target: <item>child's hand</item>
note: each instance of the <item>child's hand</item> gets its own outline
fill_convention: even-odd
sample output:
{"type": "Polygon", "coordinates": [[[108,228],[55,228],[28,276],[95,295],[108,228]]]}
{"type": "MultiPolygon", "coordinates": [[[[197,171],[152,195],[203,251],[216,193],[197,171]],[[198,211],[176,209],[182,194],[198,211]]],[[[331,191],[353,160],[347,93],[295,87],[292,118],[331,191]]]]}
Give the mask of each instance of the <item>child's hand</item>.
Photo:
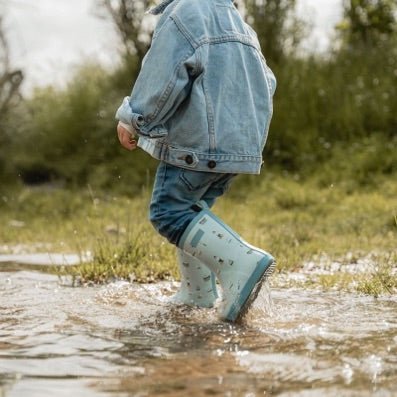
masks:
{"type": "Polygon", "coordinates": [[[122,146],[128,150],[132,151],[133,150],[137,148],[137,136],[131,130],[124,127],[124,123],[119,122],[117,128],[117,132],[119,140],[122,146]]]}

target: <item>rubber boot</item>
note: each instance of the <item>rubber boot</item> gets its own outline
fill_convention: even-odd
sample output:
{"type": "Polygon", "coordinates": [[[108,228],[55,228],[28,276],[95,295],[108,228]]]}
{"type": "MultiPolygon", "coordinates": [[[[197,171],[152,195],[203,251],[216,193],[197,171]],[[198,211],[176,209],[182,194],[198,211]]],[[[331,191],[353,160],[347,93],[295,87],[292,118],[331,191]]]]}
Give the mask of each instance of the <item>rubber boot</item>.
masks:
{"type": "Polygon", "coordinates": [[[191,306],[210,308],[213,307],[215,302],[218,297],[214,274],[203,264],[197,259],[177,248],[177,255],[181,277],[181,283],[179,291],[171,298],[172,302],[181,303],[191,306]]]}
{"type": "Polygon", "coordinates": [[[239,321],[250,307],[257,296],[262,284],[275,269],[275,260],[270,254],[245,242],[241,237],[212,213],[205,204],[200,202],[199,205],[202,209],[185,230],[179,242],[179,247],[205,264],[213,271],[218,279],[223,291],[223,297],[220,314],[221,318],[231,322],[239,321]]]}

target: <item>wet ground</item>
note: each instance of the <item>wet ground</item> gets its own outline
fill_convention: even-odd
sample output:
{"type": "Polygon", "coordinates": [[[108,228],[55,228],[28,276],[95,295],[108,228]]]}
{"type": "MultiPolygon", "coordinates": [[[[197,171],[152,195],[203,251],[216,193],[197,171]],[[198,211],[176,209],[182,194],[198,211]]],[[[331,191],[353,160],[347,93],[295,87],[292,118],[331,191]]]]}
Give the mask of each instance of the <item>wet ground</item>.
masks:
{"type": "Polygon", "coordinates": [[[272,288],[270,300],[268,289],[264,289],[243,325],[232,325],[219,321],[214,310],[189,309],[170,305],[166,300],[178,288],[176,283],[138,285],[121,282],[99,287],[73,288],[62,284],[56,276],[36,271],[35,267],[2,263],[0,267],[0,397],[28,396],[33,397],[58,396],[88,397],[99,396],[284,396],[320,397],[349,396],[397,396],[397,297],[374,298],[337,292],[324,292],[299,288],[272,288]]]}

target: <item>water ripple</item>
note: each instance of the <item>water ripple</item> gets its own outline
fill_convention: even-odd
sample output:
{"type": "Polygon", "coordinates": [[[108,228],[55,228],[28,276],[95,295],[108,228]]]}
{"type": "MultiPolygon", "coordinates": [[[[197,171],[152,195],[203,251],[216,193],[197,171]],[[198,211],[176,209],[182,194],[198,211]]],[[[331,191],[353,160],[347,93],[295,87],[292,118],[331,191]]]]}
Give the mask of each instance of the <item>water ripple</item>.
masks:
{"type": "Polygon", "coordinates": [[[168,301],[178,286],[177,282],[140,285],[120,282],[98,287],[76,288],[63,287],[53,275],[26,271],[3,272],[0,283],[0,395],[11,397],[23,395],[29,390],[28,396],[61,395],[63,387],[75,396],[149,395],[164,396],[208,395],[253,396],[270,394],[282,396],[396,396],[397,374],[397,301],[396,297],[374,298],[334,292],[306,291],[302,289],[274,289],[270,294],[268,285],[262,290],[254,306],[240,325],[226,323],[219,320],[216,309],[200,309],[174,305],[168,301]]]}

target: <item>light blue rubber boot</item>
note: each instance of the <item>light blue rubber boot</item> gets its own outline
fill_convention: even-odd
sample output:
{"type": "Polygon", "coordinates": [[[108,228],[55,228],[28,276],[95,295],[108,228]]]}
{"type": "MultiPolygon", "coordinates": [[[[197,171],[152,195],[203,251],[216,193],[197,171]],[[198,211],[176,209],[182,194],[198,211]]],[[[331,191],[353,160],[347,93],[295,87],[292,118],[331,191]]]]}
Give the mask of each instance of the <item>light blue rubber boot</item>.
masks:
{"type": "Polygon", "coordinates": [[[256,247],[250,245],[212,213],[205,204],[199,204],[203,209],[190,223],[180,239],[179,247],[205,264],[214,272],[219,281],[223,291],[221,310],[220,314],[221,318],[232,322],[239,321],[251,306],[257,295],[263,282],[271,275],[275,267],[275,260],[270,254],[256,247]]]}
{"type": "Polygon", "coordinates": [[[179,291],[171,298],[171,301],[184,304],[191,306],[210,308],[213,307],[215,302],[218,297],[215,280],[215,277],[211,270],[196,258],[195,258],[178,248],[177,251],[177,255],[181,277],[181,283],[179,291]]]}

